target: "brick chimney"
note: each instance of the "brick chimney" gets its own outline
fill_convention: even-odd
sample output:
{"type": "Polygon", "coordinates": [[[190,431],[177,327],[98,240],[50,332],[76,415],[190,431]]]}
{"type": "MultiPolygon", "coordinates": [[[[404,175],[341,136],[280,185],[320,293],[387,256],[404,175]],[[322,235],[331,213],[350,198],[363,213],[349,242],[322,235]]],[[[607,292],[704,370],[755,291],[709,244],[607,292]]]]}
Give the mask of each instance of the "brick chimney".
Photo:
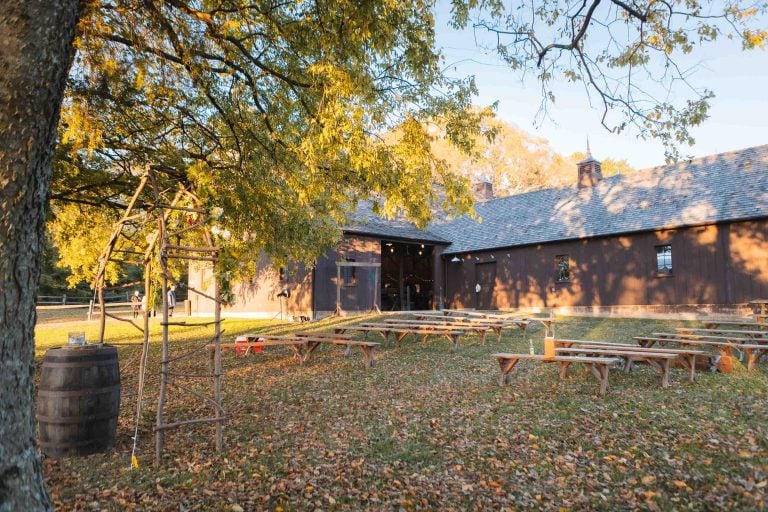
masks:
{"type": "Polygon", "coordinates": [[[602,177],[601,163],[592,157],[589,145],[589,141],[587,141],[587,153],[586,158],[577,164],[578,172],[578,188],[582,188],[596,186],[602,177]]]}
{"type": "Polygon", "coordinates": [[[481,202],[485,202],[494,199],[493,187],[491,182],[486,180],[481,182],[475,183],[473,186],[473,193],[476,201],[481,202]]]}

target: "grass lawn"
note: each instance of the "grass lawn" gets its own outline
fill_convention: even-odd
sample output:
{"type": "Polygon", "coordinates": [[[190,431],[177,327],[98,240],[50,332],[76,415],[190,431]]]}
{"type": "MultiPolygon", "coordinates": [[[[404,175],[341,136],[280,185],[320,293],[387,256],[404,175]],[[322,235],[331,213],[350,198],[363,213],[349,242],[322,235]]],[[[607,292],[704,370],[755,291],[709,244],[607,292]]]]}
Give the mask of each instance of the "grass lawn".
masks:
{"type": "MultiPolygon", "coordinates": [[[[558,381],[559,366],[520,362],[506,388],[497,386],[498,366],[489,355],[500,351],[528,352],[528,340],[518,332],[506,331],[500,341],[490,334],[484,347],[475,336],[463,337],[459,351],[451,352],[449,341],[435,340],[427,344],[408,338],[401,347],[380,349],[376,369],[364,370],[359,352],[346,359],[338,347],[321,347],[309,362],[299,366],[282,347],[242,359],[225,352],[224,406],[231,420],[225,427],[225,452],[212,450],[213,427],[203,426],[172,431],[167,437],[167,456],[162,469],[153,467],[154,440],[152,434],[158,378],[159,343],[152,343],[145,405],[139,426],[139,470],[129,470],[135,411],[139,333],[129,326],[110,323],[107,333],[112,342],[136,342],[137,346],[120,346],[123,391],[116,449],[109,454],[44,462],[44,471],[57,509],[156,510],[500,510],[507,509],[584,510],[660,510],[765,509],[768,478],[768,383],[766,363],[753,373],[738,367],[732,374],[701,373],[692,385],[683,369],[674,370],[672,388],[662,390],[657,372],[641,364],[630,374],[611,371],[611,389],[604,399],[597,397],[598,381],[576,368],[566,382],[558,381]]],[[[558,318],[557,337],[627,342],[634,336],[691,324],[673,321],[558,318]]],[[[48,347],[64,343],[67,331],[86,330],[87,339],[95,340],[97,323],[38,324],[38,357],[48,347]]],[[[225,340],[244,332],[283,333],[308,327],[253,320],[226,320],[225,340]]],[[[211,414],[197,399],[171,388],[169,409],[174,420],[211,414]]],[[[211,327],[174,331],[173,354],[201,346],[212,333],[211,327]]],[[[187,374],[205,372],[208,354],[200,349],[195,356],[180,361],[174,371],[187,374]]],[[[329,319],[311,325],[316,330],[370,318],[329,319]]],[[[529,333],[538,353],[543,353],[543,330],[538,326],[529,333]]],[[[199,389],[204,383],[185,377],[180,382],[199,389]]]]}

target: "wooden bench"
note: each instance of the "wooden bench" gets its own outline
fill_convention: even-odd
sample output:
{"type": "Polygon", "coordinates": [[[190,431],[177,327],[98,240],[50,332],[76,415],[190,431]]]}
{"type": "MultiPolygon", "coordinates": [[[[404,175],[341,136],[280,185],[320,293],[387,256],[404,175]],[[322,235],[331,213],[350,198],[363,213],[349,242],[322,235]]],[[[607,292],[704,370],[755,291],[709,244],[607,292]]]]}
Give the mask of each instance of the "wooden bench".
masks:
{"type": "Polygon", "coordinates": [[[665,346],[670,343],[676,342],[680,340],[696,340],[719,343],[732,344],[745,344],[750,343],[761,344],[759,340],[737,336],[729,336],[703,335],[674,333],[652,333],[651,337],[636,337],[635,340],[642,346],[650,347],[657,343],[661,346],[665,346]]]}
{"type": "Polygon", "coordinates": [[[574,363],[585,364],[591,371],[594,376],[599,380],[600,384],[599,392],[602,397],[608,391],[608,378],[609,368],[623,361],[619,358],[603,357],[591,357],[557,356],[550,358],[540,355],[501,353],[492,354],[498,361],[501,372],[498,383],[502,386],[509,383],[510,372],[517,364],[521,360],[530,360],[548,363],[561,363],[560,379],[565,379],[567,376],[567,371],[569,366],[574,363]]]}
{"type": "Polygon", "coordinates": [[[768,343],[768,331],[754,330],[739,330],[717,329],[689,328],[675,328],[676,332],[680,334],[724,336],[738,336],[755,340],[765,339],[768,343]]]}
{"type": "Polygon", "coordinates": [[[334,328],[334,334],[344,334],[348,332],[363,332],[367,338],[367,333],[373,332],[381,335],[385,342],[388,343],[390,331],[381,329],[380,327],[363,327],[359,326],[339,326],[334,328]]]}
{"type": "Polygon", "coordinates": [[[506,320],[520,317],[520,315],[515,313],[492,313],[484,311],[479,311],[471,309],[456,310],[452,309],[440,309],[440,314],[451,317],[466,317],[489,318],[493,319],[506,320]]]}
{"type": "Polygon", "coordinates": [[[329,333],[300,332],[295,335],[306,342],[306,350],[304,356],[304,361],[308,360],[311,354],[322,344],[328,344],[342,346],[346,346],[345,356],[350,356],[352,347],[359,347],[363,353],[364,359],[364,366],[372,369],[375,365],[375,349],[381,345],[375,342],[361,341],[352,340],[350,335],[345,334],[329,333]]]}
{"type": "Polygon", "coordinates": [[[336,327],[335,332],[340,333],[344,333],[348,331],[371,332],[378,332],[388,342],[390,333],[394,334],[395,342],[399,346],[404,338],[409,334],[424,336],[422,341],[427,342],[429,337],[434,335],[446,337],[452,342],[454,350],[458,348],[459,337],[464,334],[462,331],[433,329],[414,327],[399,327],[389,324],[372,324],[368,327],[354,326],[346,326],[336,327]]]}
{"type": "Polygon", "coordinates": [[[465,309],[461,310],[447,309],[443,309],[439,312],[445,316],[473,316],[471,315],[479,316],[483,316],[483,314],[478,312],[474,310],[465,309]]]}
{"type": "Polygon", "coordinates": [[[743,352],[746,356],[748,370],[753,370],[760,358],[768,352],[768,345],[719,341],[707,339],[671,338],[638,337],[634,338],[639,343],[667,342],[666,343],[672,342],[684,345],[708,346],[718,349],[721,356],[733,357],[733,349],[743,352]]]}
{"type": "MultiPolygon", "coordinates": [[[[637,352],[648,352],[678,355],[678,362],[681,366],[689,371],[689,379],[692,383],[695,378],[695,371],[697,367],[697,357],[704,358],[709,357],[705,352],[698,350],[671,348],[651,348],[639,347],[635,345],[609,342],[600,342],[584,340],[559,340],[555,339],[555,347],[568,348],[575,346],[579,347],[610,350],[614,349],[619,350],[627,350],[637,352]]],[[[632,361],[629,361],[625,369],[631,371],[632,361]]]]}
{"type": "Polygon", "coordinates": [[[556,347],[570,347],[574,345],[592,345],[597,346],[618,347],[635,348],[638,346],[634,344],[626,344],[610,342],[600,341],[579,340],[567,339],[555,339],[554,341],[556,347]]]}
{"type": "Polygon", "coordinates": [[[668,343],[678,340],[698,340],[719,342],[723,343],[744,344],[750,343],[759,344],[768,343],[768,339],[757,338],[759,339],[737,336],[698,334],[670,333],[653,333],[651,340],[658,339],[663,341],[656,341],[660,344],[664,342],[668,343]]]}
{"type": "MultiPolygon", "coordinates": [[[[259,342],[235,343],[221,343],[220,346],[222,351],[230,349],[245,348],[249,350],[252,348],[267,347],[289,347],[293,350],[295,358],[302,362],[304,349],[306,345],[306,341],[294,337],[274,336],[259,336],[265,340],[259,342]]],[[[212,366],[215,356],[215,349],[216,345],[213,342],[205,346],[210,351],[210,361],[212,366]]]]}
{"type": "MultiPolygon", "coordinates": [[[[732,340],[737,343],[753,341],[756,338],[750,338],[740,334],[729,335],[727,331],[718,331],[717,333],[699,332],[700,333],[690,332],[677,332],[673,333],[655,332],[651,335],[658,338],[674,339],[678,338],[697,339],[709,339],[717,341],[728,340],[732,340]]],[[[757,338],[758,342],[761,338],[757,338]]]]}
{"type": "Polygon", "coordinates": [[[581,355],[599,357],[617,357],[623,359],[625,371],[630,372],[633,362],[640,361],[645,362],[657,370],[661,376],[661,384],[663,388],[669,387],[670,363],[682,357],[686,362],[686,367],[688,368],[691,382],[695,379],[695,354],[665,353],[648,350],[629,348],[614,348],[583,346],[556,348],[556,355],[581,355]]]}
{"type": "Polygon", "coordinates": [[[753,330],[768,329],[768,324],[755,322],[750,320],[740,321],[724,320],[720,321],[716,320],[709,320],[707,321],[701,321],[705,328],[710,329],[714,329],[718,327],[743,327],[750,328],[753,330]]]}

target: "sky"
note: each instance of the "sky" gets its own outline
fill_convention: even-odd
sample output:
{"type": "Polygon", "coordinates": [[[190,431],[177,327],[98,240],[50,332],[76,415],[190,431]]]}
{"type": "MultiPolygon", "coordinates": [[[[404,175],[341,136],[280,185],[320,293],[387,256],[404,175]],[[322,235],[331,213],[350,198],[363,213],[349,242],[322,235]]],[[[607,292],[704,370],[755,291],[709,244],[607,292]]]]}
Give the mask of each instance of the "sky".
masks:
{"type": "MultiPolygon", "coordinates": [[[[437,44],[442,50],[449,76],[458,77],[474,75],[479,91],[475,104],[486,105],[498,101],[497,117],[534,135],[547,139],[554,150],[562,154],[585,151],[588,137],[593,155],[598,159],[626,159],[635,169],[664,164],[664,148],[660,142],[639,140],[636,132],[610,133],[600,124],[601,111],[591,106],[582,84],[564,84],[555,87],[556,103],[550,110],[548,118],[537,118],[541,97],[540,85],[532,75],[523,81],[520,73],[509,68],[493,54],[476,47],[473,28],[458,32],[448,26],[449,8],[443,0],[438,7],[436,17],[437,44]]],[[[696,68],[690,80],[696,87],[712,89],[716,95],[710,102],[709,118],[701,126],[691,129],[696,142],[694,146],[681,146],[681,155],[697,157],[759,145],[768,144],[768,50],[742,51],[740,43],[722,38],[713,44],[703,47],[688,58],[686,64],[696,68]]]]}

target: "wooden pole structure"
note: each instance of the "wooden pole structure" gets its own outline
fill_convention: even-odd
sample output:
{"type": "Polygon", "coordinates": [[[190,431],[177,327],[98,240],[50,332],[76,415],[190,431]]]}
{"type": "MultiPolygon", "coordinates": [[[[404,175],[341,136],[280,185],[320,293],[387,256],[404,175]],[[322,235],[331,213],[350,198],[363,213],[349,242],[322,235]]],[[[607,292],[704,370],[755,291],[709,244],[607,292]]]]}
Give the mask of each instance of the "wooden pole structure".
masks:
{"type": "Polygon", "coordinates": [[[341,265],[337,261],[337,269],[336,292],[336,307],[333,316],[340,316],[342,312],[341,303],[341,265]]]}
{"type": "Polygon", "coordinates": [[[221,350],[221,306],[219,283],[215,282],[212,297],[201,290],[187,288],[190,292],[212,299],[215,304],[215,366],[212,376],[210,370],[199,375],[191,374],[186,377],[214,378],[213,399],[174,381],[170,363],[199,354],[195,349],[171,358],[170,326],[192,326],[197,324],[169,321],[168,298],[169,282],[179,284],[169,270],[169,259],[188,260],[213,263],[214,268],[218,260],[219,248],[214,245],[210,233],[206,228],[205,211],[199,198],[181,183],[175,188],[159,182],[155,169],[150,168],[142,178],[121,219],[116,223],[112,234],[101,255],[94,285],[102,314],[100,336],[100,342],[104,341],[105,321],[106,316],[123,319],[107,313],[104,298],[106,267],[109,262],[127,263],[127,261],[112,257],[113,253],[143,254],[143,261],[129,262],[145,266],[144,287],[143,330],[144,340],[140,362],[132,467],[138,467],[134,458],[137,448],[137,441],[149,348],[150,309],[153,302],[152,268],[155,264],[159,265],[162,312],[162,337],[160,382],[155,422],[155,462],[158,466],[162,461],[166,430],[189,425],[216,423],[215,445],[217,450],[223,450],[223,424],[227,417],[221,405],[222,385],[221,350]],[[169,386],[203,399],[214,407],[215,414],[210,417],[170,421],[165,411],[169,386]],[[205,247],[182,245],[179,235],[195,229],[203,230],[205,247]],[[177,229],[171,234],[168,229],[175,216],[196,214],[195,222],[189,226],[185,217],[177,224],[188,224],[186,228],[177,229]],[[152,197],[144,202],[138,202],[147,183],[151,183],[152,197]],[[154,222],[154,232],[146,238],[146,244],[136,234],[141,233],[154,222]],[[170,242],[170,235],[178,237],[175,245],[170,242]],[[144,208],[140,213],[131,213],[136,208],[144,208]],[[170,194],[174,189],[176,194],[171,198],[170,194]],[[124,231],[131,228],[129,235],[124,231]]]}
{"type": "MultiPolygon", "coordinates": [[[[156,413],[156,439],[155,464],[160,466],[162,459],[162,454],[164,447],[165,429],[161,428],[165,425],[164,412],[167,389],[168,373],[169,366],[168,361],[169,357],[168,320],[168,314],[165,294],[167,293],[167,277],[162,278],[163,308],[163,317],[161,355],[160,385],[157,412],[156,413]]],[[[159,256],[161,272],[165,276],[167,273],[167,260],[165,252],[164,228],[161,214],[161,216],[158,220],[158,228],[160,244],[159,256]]],[[[149,300],[147,300],[147,305],[149,309],[149,300]]]]}
{"type": "Polygon", "coordinates": [[[405,298],[404,279],[404,273],[403,262],[401,258],[399,261],[399,269],[398,280],[399,292],[400,310],[405,312],[406,308],[404,302],[405,298]]]}
{"type": "Polygon", "coordinates": [[[99,343],[103,344],[106,324],[106,308],[103,295],[103,289],[105,285],[106,269],[108,263],[123,230],[126,224],[135,219],[136,216],[131,214],[136,204],[148,181],[148,175],[145,173],[141,178],[136,190],[125,210],[122,217],[115,225],[112,233],[99,259],[99,266],[93,284],[94,289],[97,290],[99,301],[101,315],[99,337],[99,343]]]}
{"type": "Polygon", "coordinates": [[[373,304],[371,310],[372,313],[376,313],[380,314],[381,312],[379,305],[377,300],[379,292],[379,281],[380,263],[378,267],[374,267],[374,276],[373,299],[373,304]]]}
{"type": "Polygon", "coordinates": [[[99,344],[104,344],[104,337],[106,325],[106,307],[104,299],[103,286],[99,286],[97,290],[100,312],[101,316],[100,317],[99,344]]]}
{"type": "Polygon", "coordinates": [[[224,412],[221,407],[222,399],[222,373],[221,350],[221,302],[219,299],[219,284],[217,279],[214,279],[214,295],[217,299],[215,302],[215,332],[214,373],[214,400],[219,406],[215,411],[215,417],[218,421],[216,423],[215,446],[217,451],[223,451],[223,426],[224,412]]]}

